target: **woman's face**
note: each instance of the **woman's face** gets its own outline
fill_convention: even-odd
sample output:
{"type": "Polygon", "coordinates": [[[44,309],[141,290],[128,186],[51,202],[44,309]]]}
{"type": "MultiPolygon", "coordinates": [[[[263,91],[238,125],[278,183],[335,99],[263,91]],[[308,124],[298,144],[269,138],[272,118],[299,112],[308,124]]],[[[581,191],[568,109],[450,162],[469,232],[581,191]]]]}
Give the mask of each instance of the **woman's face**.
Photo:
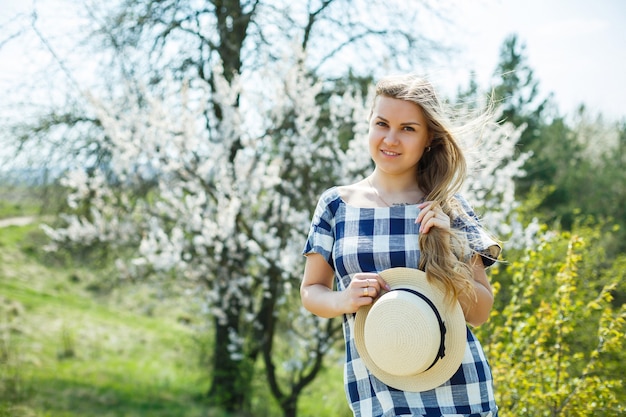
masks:
{"type": "Polygon", "coordinates": [[[413,176],[416,167],[430,141],[427,122],[422,110],[419,106],[412,102],[379,95],[376,99],[370,120],[369,129],[369,146],[370,154],[378,169],[390,174],[398,175],[410,172],[413,176]]]}

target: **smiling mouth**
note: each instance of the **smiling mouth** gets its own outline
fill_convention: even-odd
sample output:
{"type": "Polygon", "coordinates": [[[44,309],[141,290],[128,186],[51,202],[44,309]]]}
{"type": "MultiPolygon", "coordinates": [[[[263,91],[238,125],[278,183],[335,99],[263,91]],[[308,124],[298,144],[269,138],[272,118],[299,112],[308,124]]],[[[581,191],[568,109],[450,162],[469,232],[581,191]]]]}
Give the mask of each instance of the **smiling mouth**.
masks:
{"type": "Polygon", "coordinates": [[[385,150],[381,150],[381,151],[384,155],[391,156],[397,156],[401,154],[394,152],[385,150]]]}

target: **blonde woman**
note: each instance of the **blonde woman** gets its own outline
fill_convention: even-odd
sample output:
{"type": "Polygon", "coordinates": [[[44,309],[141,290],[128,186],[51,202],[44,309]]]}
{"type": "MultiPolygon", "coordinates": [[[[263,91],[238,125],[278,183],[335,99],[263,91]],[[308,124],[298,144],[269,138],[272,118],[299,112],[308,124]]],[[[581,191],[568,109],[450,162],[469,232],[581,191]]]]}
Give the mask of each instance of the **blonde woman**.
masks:
{"type": "Polygon", "coordinates": [[[359,308],[375,303],[380,294],[390,289],[379,273],[390,268],[403,267],[424,270],[429,280],[444,289],[448,300],[460,304],[467,323],[476,327],[488,319],[493,302],[493,294],[485,271],[498,257],[501,248],[481,228],[473,211],[458,192],[465,177],[466,161],[432,85],[424,79],[411,75],[384,78],[378,83],[369,121],[369,151],[375,167],[371,175],[354,184],[333,187],[324,192],[318,202],[304,251],[306,262],[301,291],[302,304],[312,313],[325,318],[343,316],[346,357],[344,380],[348,401],[355,416],[497,416],[497,408],[494,398],[490,368],[482,349],[468,326],[467,343],[462,362],[452,377],[441,385],[429,390],[414,392],[393,388],[378,379],[361,360],[354,341],[354,317],[359,308]]]}

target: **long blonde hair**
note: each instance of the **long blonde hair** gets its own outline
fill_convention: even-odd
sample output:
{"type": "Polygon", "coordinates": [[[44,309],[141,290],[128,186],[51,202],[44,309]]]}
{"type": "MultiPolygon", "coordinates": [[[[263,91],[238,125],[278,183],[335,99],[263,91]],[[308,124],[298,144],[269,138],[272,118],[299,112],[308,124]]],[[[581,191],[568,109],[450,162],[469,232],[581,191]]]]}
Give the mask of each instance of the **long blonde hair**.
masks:
{"type": "MultiPolygon", "coordinates": [[[[418,164],[416,173],[418,184],[428,200],[440,205],[444,212],[452,219],[465,214],[454,195],[460,191],[466,176],[467,166],[463,152],[452,131],[452,123],[448,117],[431,83],[425,79],[414,75],[388,76],[376,84],[376,97],[383,96],[413,102],[421,108],[428,122],[430,143],[418,164]]],[[[425,271],[429,280],[442,284],[447,294],[452,300],[456,300],[460,294],[466,292],[475,296],[471,269],[467,257],[470,252],[467,236],[455,229],[445,230],[436,227],[430,229],[428,233],[419,235],[420,259],[419,268],[425,271]]]]}

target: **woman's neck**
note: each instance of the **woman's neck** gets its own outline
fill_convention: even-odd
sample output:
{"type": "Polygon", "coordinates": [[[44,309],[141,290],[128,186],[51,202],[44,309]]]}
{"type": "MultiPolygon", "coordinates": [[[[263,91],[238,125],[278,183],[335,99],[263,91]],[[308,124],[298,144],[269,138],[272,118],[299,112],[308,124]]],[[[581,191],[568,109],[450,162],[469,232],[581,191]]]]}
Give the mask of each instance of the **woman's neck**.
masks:
{"type": "Polygon", "coordinates": [[[369,180],[374,187],[380,192],[391,195],[396,194],[400,194],[421,191],[416,176],[408,174],[398,175],[390,175],[375,169],[373,173],[369,176],[369,180]]]}
{"type": "Polygon", "coordinates": [[[365,179],[372,192],[378,200],[388,206],[397,205],[410,205],[423,201],[424,197],[424,192],[420,189],[416,178],[408,176],[392,176],[379,172],[375,170],[370,176],[365,179]]]}

